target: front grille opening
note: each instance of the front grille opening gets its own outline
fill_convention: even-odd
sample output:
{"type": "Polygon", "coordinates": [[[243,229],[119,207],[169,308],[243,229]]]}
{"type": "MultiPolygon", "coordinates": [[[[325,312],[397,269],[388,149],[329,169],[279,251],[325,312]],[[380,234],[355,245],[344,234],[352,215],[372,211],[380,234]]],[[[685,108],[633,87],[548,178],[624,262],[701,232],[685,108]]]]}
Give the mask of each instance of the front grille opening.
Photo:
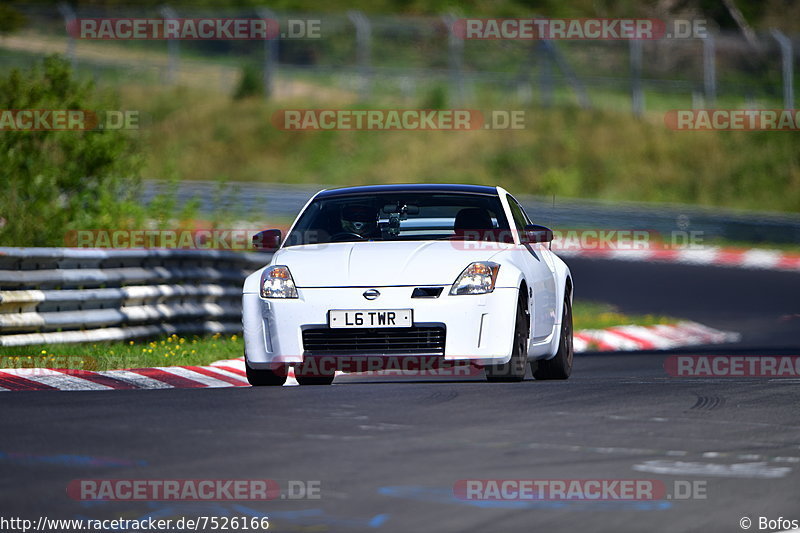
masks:
{"type": "Polygon", "coordinates": [[[336,329],[324,328],[313,328],[304,330],[302,334],[305,355],[352,355],[361,354],[384,355],[419,354],[444,355],[445,341],[445,327],[411,327],[407,328],[336,329]]]}
{"type": "Polygon", "coordinates": [[[413,290],[412,294],[412,298],[435,298],[439,297],[443,289],[442,287],[418,287],[413,290]]]}

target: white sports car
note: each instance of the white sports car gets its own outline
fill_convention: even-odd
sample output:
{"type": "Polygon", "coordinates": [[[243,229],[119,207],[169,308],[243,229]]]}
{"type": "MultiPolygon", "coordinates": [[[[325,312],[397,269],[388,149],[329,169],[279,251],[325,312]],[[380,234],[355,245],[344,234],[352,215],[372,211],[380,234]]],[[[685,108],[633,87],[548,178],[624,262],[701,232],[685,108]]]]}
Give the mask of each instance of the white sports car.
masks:
{"type": "Polygon", "coordinates": [[[568,266],[548,249],[553,232],[532,222],[517,201],[500,187],[466,185],[402,184],[323,190],[310,199],[283,239],[280,230],[264,230],[252,239],[258,249],[275,252],[269,265],[248,276],[243,287],[243,323],[247,376],[251,385],[282,385],[291,365],[300,384],[331,384],[336,370],[353,368],[353,361],[370,360],[370,370],[376,360],[427,358],[447,365],[458,363],[484,367],[488,381],[523,381],[528,365],[536,379],[568,379],[573,363],[572,324],[572,279],[568,266]]]}

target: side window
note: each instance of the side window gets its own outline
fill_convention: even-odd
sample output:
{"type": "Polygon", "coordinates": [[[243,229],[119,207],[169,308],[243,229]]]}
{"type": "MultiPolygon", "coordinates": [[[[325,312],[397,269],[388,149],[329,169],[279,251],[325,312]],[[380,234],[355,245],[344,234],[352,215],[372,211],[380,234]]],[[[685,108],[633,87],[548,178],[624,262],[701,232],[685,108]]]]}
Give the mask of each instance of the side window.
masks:
{"type": "Polygon", "coordinates": [[[531,219],[527,214],[525,210],[522,206],[518,204],[523,215],[526,225],[529,225],[534,224],[531,219]]]}
{"type": "Polygon", "coordinates": [[[530,222],[522,209],[513,197],[507,194],[507,200],[509,205],[516,229],[521,233],[519,234],[524,234],[525,226],[531,223],[530,222]]]}

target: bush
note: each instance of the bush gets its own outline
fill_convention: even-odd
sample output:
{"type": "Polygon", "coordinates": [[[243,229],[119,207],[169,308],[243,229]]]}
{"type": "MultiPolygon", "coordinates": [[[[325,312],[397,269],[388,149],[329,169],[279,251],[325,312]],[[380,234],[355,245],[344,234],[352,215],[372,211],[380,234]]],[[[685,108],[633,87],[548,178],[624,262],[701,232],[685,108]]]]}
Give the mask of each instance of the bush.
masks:
{"type": "Polygon", "coordinates": [[[446,109],[448,104],[448,91],[446,87],[440,84],[437,84],[426,94],[422,100],[420,108],[424,109],[439,110],[446,109]]]}
{"type": "MultiPolygon", "coordinates": [[[[138,203],[140,191],[140,160],[134,140],[122,130],[105,129],[86,131],[4,131],[0,133],[0,166],[7,181],[0,199],[0,244],[18,246],[63,246],[65,232],[74,229],[126,228],[142,223],[144,210],[138,203]]],[[[95,95],[93,84],[77,82],[64,58],[52,55],[25,72],[15,69],[0,79],[0,109],[80,109],[98,111],[115,108],[95,95]]]]}
{"type": "Polygon", "coordinates": [[[237,88],[233,98],[237,100],[257,96],[262,96],[265,90],[261,71],[252,65],[247,65],[242,68],[242,74],[237,88]]]}
{"type": "Polygon", "coordinates": [[[27,19],[22,13],[10,6],[4,4],[0,4],[0,34],[13,32],[25,26],[27,19]]]}

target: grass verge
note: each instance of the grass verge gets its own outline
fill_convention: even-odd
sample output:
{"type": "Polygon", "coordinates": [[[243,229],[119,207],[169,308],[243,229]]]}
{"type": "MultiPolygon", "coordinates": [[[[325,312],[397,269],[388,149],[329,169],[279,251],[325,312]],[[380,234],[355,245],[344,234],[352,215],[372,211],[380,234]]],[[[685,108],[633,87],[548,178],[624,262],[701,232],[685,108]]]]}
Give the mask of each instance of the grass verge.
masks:
{"type": "Polygon", "coordinates": [[[208,337],[180,337],[176,335],[158,340],[76,344],[57,344],[37,346],[9,347],[0,347],[0,366],[5,368],[24,367],[65,368],[91,370],[104,370],[161,366],[188,366],[205,365],[218,360],[242,357],[244,344],[239,335],[226,336],[216,334],[208,337]]]}
{"type": "MultiPolygon", "coordinates": [[[[228,97],[186,89],[151,91],[128,89],[122,95],[129,108],[139,109],[152,120],[142,131],[146,157],[145,175],[196,179],[298,183],[323,183],[329,186],[415,182],[457,182],[501,185],[515,193],[625,201],[672,202],[746,209],[800,212],[800,152],[796,135],[784,132],[689,132],[668,130],[659,112],[638,120],[628,114],[572,108],[526,108],[526,126],[520,130],[432,131],[281,131],[270,123],[274,112],[282,108],[321,107],[304,99],[278,104],[256,99],[233,101],[228,97]]],[[[350,106],[325,104],[328,108],[350,106]]]]}
{"type": "Polygon", "coordinates": [[[619,312],[612,304],[575,300],[573,307],[573,324],[575,330],[596,329],[603,329],[616,326],[627,325],[636,325],[647,326],[661,324],[674,324],[681,319],[660,315],[651,314],[639,315],[630,315],[619,312]]]}

